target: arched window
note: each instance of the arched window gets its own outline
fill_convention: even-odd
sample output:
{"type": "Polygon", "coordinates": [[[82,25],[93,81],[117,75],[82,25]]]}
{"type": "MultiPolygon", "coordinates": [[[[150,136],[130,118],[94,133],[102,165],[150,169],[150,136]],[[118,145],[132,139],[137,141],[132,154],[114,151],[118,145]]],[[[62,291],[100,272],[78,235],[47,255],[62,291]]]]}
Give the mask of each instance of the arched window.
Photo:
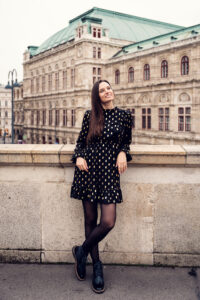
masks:
{"type": "Polygon", "coordinates": [[[161,78],[167,78],[168,76],[168,62],[165,60],[163,60],[161,64],[161,78]]]}
{"type": "Polygon", "coordinates": [[[97,32],[96,28],[94,28],[92,29],[93,37],[96,37],[97,33],[97,32]]]}
{"type": "Polygon", "coordinates": [[[181,75],[188,75],[189,73],[189,58],[187,56],[183,56],[181,60],[181,75]]]}
{"type": "Polygon", "coordinates": [[[150,80],[150,68],[149,64],[145,64],[144,67],[144,80],[150,80]]]}
{"type": "Polygon", "coordinates": [[[119,84],[120,82],[120,72],[121,71],[117,70],[115,72],[115,84],[119,84]]]}
{"type": "Polygon", "coordinates": [[[132,67],[130,67],[128,71],[128,82],[130,83],[134,81],[134,68],[132,67]]]}
{"type": "Polygon", "coordinates": [[[71,126],[75,126],[76,118],[76,112],[73,108],[71,111],[71,126]]]}
{"type": "Polygon", "coordinates": [[[78,36],[80,39],[83,33],[83,29],[84,28],[80,27],[78,29],[78,36]]]}
{"type": "Polygon", "coordinates": [[[67,87],[67,70],[63,70],[63,89],[66,89],[67,87]]]}
{"type": "Polygon", "coordinates": [[[55,90],[58,90],[59,88],[59,72],[56,72],[55,75],[55,90]]]}

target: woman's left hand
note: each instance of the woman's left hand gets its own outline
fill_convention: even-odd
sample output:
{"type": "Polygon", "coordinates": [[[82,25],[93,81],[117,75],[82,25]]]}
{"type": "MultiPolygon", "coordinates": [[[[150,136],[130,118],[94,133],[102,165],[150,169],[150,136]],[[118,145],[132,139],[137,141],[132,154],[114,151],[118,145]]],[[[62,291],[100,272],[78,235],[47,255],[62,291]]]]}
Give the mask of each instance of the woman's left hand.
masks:
{"type": "Polygon", "coordinates": [[[119,174],[123,173],[127,168],[127,162],[126,153],[122,151],[120,152],[119,153],[117,157],[116,167],[118,167],[119,174]]]}

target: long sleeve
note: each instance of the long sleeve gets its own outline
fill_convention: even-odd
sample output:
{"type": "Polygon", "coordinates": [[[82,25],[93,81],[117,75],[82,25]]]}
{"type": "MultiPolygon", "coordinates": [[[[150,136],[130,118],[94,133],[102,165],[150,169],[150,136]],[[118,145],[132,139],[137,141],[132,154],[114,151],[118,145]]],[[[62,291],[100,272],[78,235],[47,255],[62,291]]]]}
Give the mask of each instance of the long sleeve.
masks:
{"type": "Polygon", "coordinates": [[[76,142],[76,146],[74,150],[74,154],[72,155],[71,160],[74,163],[76,163],[76,159],[77,157],[81,157],[84,158],[85,156],[85,154],[86,140],[89,129],[89,118],[90,114],[88,113],[91,111],[87,110],[84,115],[82,123],[82,127],[77,140],[76,142]]]}
{"type": "Polygon", "coordinates": [[[127,161],[127,162],[131,160],[132,160],[132,158],[129,152],[130,150],[130,145],[132,141],[132,134],[133,118],[130,112],[128,111],[125,112],[125,116],[124,125],[125,129],[123,137],[119,147],[118,153],[122,151],[126,153],[127,161]]]}

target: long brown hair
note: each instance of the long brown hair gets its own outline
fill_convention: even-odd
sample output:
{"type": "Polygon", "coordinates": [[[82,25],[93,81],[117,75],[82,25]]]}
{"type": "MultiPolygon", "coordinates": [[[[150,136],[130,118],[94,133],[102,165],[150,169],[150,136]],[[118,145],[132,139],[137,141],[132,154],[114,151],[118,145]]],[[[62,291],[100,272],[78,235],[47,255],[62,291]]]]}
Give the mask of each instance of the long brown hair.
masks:
{"type": "Polygon", "coordinates": [[[90,117],[89,130],[86,140],[87,143],[91,140],[97,136],[101,136],[104,126],[104,119],[103,108],[101,104],[101,100],[99,94],[99,86],[101,82],[105,82],[109,84],[111,88],[111,86],[110,83],[106,80],[100,80],[96,82],[95,82],[92,89],[91,94],[91,113],[90,117]]]}

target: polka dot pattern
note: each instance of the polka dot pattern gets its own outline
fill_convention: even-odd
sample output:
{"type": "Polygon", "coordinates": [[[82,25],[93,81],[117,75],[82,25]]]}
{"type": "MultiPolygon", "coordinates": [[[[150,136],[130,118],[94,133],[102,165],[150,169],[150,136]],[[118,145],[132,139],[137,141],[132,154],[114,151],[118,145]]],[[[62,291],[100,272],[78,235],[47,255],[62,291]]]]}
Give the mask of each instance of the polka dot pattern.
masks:
{"type": "Polygon", "coordinates": [[[132,158],[130,154],[129,154],[132,137],[132,125],[133,119],[131,113],[116,107],[111,109],[103,109],[104,117],[104,129],[101,137],[97,137],[86,146],[86,139],[89,129],[89,122],[91,110],[87,110],[84,115],[81,129],[71,161],[76,164],[76,157],[83,157],[87,162],[88,168],[88,172],[80,170],[76,165],[75,167],[74,176],[70,196],[77,199],[83,200],[87,199],[92,202],[97,202],[106,204],[113,203],[120,203],[123,201],[122,192],[120,186],[120,175],[116,166],[117,155],[120,151],[124,151],[129,162],[132,158]]]}

